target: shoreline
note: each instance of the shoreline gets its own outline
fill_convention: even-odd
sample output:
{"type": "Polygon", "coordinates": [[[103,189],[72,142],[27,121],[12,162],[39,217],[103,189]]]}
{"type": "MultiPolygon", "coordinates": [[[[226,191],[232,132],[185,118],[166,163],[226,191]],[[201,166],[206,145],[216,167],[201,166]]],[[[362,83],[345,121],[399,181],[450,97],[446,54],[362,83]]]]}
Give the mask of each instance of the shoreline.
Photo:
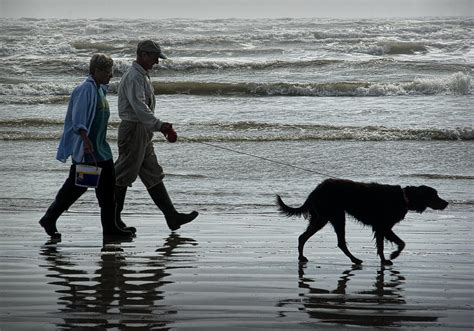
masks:
{"type": "Polygon", "coordinates": [[[0,286],[1,290],[0,329],[9,330],[98,327],[105,328],[222,329],[313,329],[318,326],[327,329],[346,329],[372,326],[385,329],[473,329],[473,257],[470,251],[469,224],[449,224],[441,219],[430,223],[407,221],[397,228],[398,233],[407,243],[406,251],[389,267],[380,267],[370,232],[351,221],[347,222],[347,239],[353,254],[364,260],[363,266],[353,266],[336,246],[335,233],[327,226],[307,244],[306,254],[310,260],[305,266],[298,266],[296,245],[297,237],[305,228],[306,222],[288,219],[275,214],[202,214],[192,223],[172,234],[167,230],[161,216],[127,216],[126,223],[137,227],[137,237],[130,241],[102,241],[99,216],[67,213],[57,222],[63,238],[60,242],[50,242],[38,223],[41,213],[2,211],[2,241],[0,248],[0,286]],[[428,234],[421,242],[417,237],[428,234]],[[465,229],[460,236],[452,234],[465,229]]]}

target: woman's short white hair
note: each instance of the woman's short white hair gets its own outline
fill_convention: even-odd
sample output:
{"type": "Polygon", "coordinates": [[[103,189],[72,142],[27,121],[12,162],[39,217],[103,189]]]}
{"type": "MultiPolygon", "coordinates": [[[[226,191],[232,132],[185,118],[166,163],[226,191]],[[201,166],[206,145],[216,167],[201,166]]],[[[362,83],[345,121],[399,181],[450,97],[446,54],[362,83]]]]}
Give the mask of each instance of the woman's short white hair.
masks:
{"type": "Polygon", "coordinates": [[[113,59],[109,56],[105,54],[101,53],[97,53],[92,56],[92,57],[90,61],[89,69],[89,73],[92,74],[95,72],[95,69],[110,70],[113,66],[113,59]]]}

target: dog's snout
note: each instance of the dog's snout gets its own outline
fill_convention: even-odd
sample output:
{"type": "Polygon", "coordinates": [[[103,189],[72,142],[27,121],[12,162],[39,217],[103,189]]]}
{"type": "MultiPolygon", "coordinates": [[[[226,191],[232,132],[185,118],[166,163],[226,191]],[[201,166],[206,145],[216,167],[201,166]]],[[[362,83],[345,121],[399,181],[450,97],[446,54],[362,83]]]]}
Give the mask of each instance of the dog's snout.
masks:
{"type": "Polygon", "coordinates": [[[443,210],[450,204],[446,201],[442,200],[443,202],[442,208],[441,209],[443,210]]]}
{"type": "Polygon", "coordinates": [[[434,206],[433,205],[433,209],[442,210],[444,210],[449,204],[448,202],[444,200],[439,198],[436,202],[434,206]]]}

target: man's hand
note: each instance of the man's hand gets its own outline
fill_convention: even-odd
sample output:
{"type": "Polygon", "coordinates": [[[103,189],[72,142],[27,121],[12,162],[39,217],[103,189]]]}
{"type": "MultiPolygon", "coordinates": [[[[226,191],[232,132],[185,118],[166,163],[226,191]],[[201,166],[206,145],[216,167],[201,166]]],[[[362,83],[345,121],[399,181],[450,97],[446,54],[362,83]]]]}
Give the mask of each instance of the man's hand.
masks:
{"type": "Polygon", "coordinates": [[[167,122],[163,122],[161,127],[160,129],[160,133],[161,131],[164,135],[165,134],[172,128],[172,124],[167,122]]]}
{"type": "Polygon", "coordinates": [[[164,134],[166,138],[169,142],[173,143],[177,141],[177,135],[176,131],[172,128],[172,124],[170,123],[164,122],[162,125],[161,129],[160,131],[164,134]]]}

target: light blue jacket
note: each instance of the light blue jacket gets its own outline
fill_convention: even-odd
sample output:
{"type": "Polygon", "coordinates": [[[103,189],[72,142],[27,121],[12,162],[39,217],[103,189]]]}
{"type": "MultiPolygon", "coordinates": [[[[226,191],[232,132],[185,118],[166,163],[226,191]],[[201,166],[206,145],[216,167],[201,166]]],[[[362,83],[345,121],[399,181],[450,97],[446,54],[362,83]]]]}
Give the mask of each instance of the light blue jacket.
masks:
{"type": "MultiPolygon", "coordinates": [[[[97,87],[96,83],[92,77],[88,76],[85,81],[75,88],[72,93],[69,102],[64,125],[64,130],[58,148],[56,159],[62,162],[66,162],[70,155],[74,161],[78,163],[82,161],[84,154],[83,142],[79,130],[84,129],[88,134],[95,116],[97,105],[97,87]]],[[[102,85],[100,87],[104,92],[104,96],[107,90],[106,86],[102,85]]]]}

